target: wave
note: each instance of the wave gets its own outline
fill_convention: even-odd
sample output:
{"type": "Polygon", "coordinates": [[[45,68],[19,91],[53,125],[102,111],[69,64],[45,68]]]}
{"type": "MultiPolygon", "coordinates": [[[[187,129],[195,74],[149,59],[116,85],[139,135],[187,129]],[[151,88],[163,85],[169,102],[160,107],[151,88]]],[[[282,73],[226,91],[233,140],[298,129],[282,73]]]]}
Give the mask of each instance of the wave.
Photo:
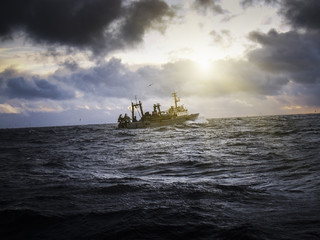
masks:
{"type": "Polygon", "coordinates": [[[319,163],[320,115],[304,115],[302,116],[280,116],[202,120],[178,125],[146,129],[134,129],[116,130],[116,125],[97,125],[45,128],[0,130],[0,189],[1,193],[0,224],[0,239],[175,239],[180,238],[209,239],[317,239],[320,235],[318,228],[320,219],[319,198],[317,194],[320,182],[319,163]]]}

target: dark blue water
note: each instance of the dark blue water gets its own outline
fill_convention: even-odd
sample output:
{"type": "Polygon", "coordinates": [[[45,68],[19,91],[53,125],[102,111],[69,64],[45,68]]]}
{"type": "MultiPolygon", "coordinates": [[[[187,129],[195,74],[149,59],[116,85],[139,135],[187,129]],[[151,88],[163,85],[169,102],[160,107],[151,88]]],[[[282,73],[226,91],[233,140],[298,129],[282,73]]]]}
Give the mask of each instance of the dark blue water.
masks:
{"type": "Polygon", "coordinates": [[[115,125],[98,125],[0,130],[0,239],[320,239],[320,114],[313,115],[300,115],[220,119],[192,122],[182,125],[149,129],[127,130],[117,130],[115,125]]]}

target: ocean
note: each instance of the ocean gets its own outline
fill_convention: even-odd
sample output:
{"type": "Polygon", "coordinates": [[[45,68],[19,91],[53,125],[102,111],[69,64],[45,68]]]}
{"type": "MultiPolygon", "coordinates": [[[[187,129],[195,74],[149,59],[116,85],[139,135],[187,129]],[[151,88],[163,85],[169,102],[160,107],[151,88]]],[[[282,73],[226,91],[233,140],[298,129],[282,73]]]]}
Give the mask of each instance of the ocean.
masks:
{"type": "Polygon", "coordinates": [[[14,129],[0,129],[0,239],[300,239],[320,239],[320,114],[269,116],[199,120],[179,125],[147,129],[117,129],[115,124],[14,129]]]}

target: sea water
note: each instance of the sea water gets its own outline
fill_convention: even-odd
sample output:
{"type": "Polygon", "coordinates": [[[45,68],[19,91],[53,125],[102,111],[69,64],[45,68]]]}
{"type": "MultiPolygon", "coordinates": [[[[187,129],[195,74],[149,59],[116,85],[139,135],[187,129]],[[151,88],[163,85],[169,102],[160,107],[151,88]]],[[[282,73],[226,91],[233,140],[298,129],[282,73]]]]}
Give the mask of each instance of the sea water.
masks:
{"type": "Polygon", "coordinates": [[[115,124],[39,128],[0,129],[0,239],[320,239],[320,114],[277,116],[213,119],[150,129],[117,129],[115,124]]]}

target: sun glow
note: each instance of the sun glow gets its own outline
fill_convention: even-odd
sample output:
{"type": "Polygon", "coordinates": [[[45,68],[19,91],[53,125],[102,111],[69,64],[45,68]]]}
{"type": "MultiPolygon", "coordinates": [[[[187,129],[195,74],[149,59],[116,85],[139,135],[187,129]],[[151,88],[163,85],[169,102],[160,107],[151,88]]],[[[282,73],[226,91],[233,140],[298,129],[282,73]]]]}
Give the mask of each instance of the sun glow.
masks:
{"type": "Polygon", "coordinates": [[[213,72],[213,63],[209,58],[203,57],[202,58],[198,58],[194,60],[195,64],[196,64],[196,68],[199,75],[206,78],[211,76],[213,72]]]}
{"type": "Polygon", "coordinates": [[[197,60],[197,62],[196,62],[198,67],[201,72],[206,73],[210,70],[210,63],[208,59],[205,58],[197,60]]]}

